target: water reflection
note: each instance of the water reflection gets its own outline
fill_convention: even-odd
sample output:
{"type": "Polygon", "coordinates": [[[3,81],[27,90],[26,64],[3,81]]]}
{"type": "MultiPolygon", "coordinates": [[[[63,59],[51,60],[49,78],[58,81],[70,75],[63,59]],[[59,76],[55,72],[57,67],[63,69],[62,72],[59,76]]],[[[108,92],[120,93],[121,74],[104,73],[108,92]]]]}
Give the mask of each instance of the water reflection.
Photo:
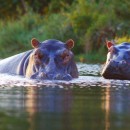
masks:
{"type": "Polygon", "coordinates": [[[45,87],[41,88],[35,87],[31,87],[26,95],[26,102],[25,100],[26,111],[27,111],[29,115],[30,129],[34,129],[32,128],[38,129],[40,129],[36,127],[39,127],[43,129],[48,129],[52,128],[52,129],[56,127],[60,127],[60,129],[65,129],[68,124],[69,120],[64,119],[65,118],[66,118],[68,114],[66,113],[70,113],[72,106],[72,91],[71,89],[67,90],[66,91],[61,89],[57,86],[51,86],[49,87],[45,87]],[[42,119],[37,121],[37,116],[41,118],[42,119]],[[33,125],[37,122],[39,125],[33,125]],[[64,123],[62,123],[63,121],[64,120],[64,123]],[[40,113],[41,115],[38,114],[40,113]],[[50,124],[52,125],[49,125],[50,124]]]}
{"type": "Polygon", "coordinates": [[[65,89],[67,88],[61,88],[58,86],[39,87],[35,86],[27,87],[22,87],[16,88],[16,87],[6,90],[6,88],[2,88],[0,92],[0,115],[3,115],[2,119],[9,119],[8,122],[3,122],[6,126],[9,122],[13,128],[19,125],[20,127],[20,121],[23,123],[22,130],[40,130],[44,129],[48,130],[53,129],[62,130],[60,129],[67,130],[65,129],[76,130],[82,129],[97,130],[99,129],[104,130],[108,130],[123,129],[127,130],[130,126],[128,122],[130,121],[130,116],[129,118],[130,111],[129,106],[130,108],[130,93],[129,86],[127,89],[122,86],[119,87],[121,88],[111,87],[111,81],[108,87],[92,87],[82,88],[82,89],[77,86],[71,88],[65,89]],[[16,122],[12,123],[12,121],[13,120],[16,122]]]}
{"type": "Polygon", "coordinates": [[[129,113],[130,115],[130,85],[125,83],[128,81],[118,81],[118,85],[117,83],[116,85],[114,81],[110,81],[110,85],[109,83],[107,87],[106,86],[105,94],[106,95],[102,96],[102,100],[104,100],[104,102],[102,102],[102,108],[105,112],[105,121],[106,125],[105,126],[105,130],[116,129],[124,129],[126,130],[130,128],[130,124],[128,123],[130,120],[129,113]]]}
{"type": "Polygon", "coordinates": [[[110,87],[106,87],[106,90],[103,96],[102,97],[101,96],[102,102],[101,106],[103,111],[105,111],[105,130],[109,130],[110,128],[110,87]]]}
{"type": "MultiPolygon", "coordinates": [[[[43,81],[45,82],[33,81],[23,78],[19,78],[13,79],[15,78],[10,76],[0,77],[3,79],[0,83],[0,120],[1,126],[0,124],[0,129],[5,130],[9,129],[28,130],[67,130],[65,129],[72,130],[114,130],[123,129],[128,130],[130,127],[129,123],[130,119],[129,115],[130,113],[130,81],[122,80],[106,80],[101,77],[97,75],[91,76],[81,76],[77,79],[73,80],[69,82],[57,81],[43,81]]],[[[92,69],[93,66],[87,66],[92,69]]],[[[81,65],[79,68],[82,68],[83,69],[81,65]]]]}

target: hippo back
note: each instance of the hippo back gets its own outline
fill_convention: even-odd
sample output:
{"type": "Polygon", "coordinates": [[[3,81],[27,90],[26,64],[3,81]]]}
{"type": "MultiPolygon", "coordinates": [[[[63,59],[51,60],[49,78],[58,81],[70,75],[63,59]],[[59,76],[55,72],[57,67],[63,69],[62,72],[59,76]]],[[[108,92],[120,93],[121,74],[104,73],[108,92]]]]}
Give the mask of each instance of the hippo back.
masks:
{"type": "Polygon", "coordinates": [[[32,51],[26,51],[28,52],[24,52],[10,57],[2,60],[0,62],[0,73],[6,73],[13,74],[24,75],[26,70],[26,67],[28,63],[29,56],[32,51]]]}

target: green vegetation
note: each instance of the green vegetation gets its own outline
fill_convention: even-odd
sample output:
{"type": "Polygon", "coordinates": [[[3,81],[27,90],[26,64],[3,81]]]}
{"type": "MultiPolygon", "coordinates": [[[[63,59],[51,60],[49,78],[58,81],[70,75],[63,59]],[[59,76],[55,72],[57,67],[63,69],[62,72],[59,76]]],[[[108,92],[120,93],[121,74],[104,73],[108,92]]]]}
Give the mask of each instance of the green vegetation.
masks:
{"type": "Polygon", "coordinates": [[[106,0],[62,0],[61,1],[55,0],[14,0],[12,1],[8,0],[6,1],[2,0],[0,7],[0,13],[1,11],[0,18],[0,57],[3,58],[26,50],[31,49],[30,42],[31,38],[35,37],[41,41],[48,39],[58,39],[63,41],[67,41],[70,38],[74,39],[75,43],[75,47],[72,49],[77,56],[80,61],[91,62],[103,62],[106,55],[105,39],[111,40],[115,40],[119,43],[125,41],[130,42],[130,10],[130,0],[116,0],[112,1],[106,0]]]}

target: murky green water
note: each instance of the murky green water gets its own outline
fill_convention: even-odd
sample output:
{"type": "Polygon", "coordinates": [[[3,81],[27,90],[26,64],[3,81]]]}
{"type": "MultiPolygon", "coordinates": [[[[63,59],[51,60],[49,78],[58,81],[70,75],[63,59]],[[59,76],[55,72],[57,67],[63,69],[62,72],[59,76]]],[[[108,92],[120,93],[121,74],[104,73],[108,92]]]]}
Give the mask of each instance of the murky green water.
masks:
{"type": "Polygon", "coordinates": [[[0,130],[129,130],[130,128],[130,81],[124,80],[106,80],[99,75],[101,67],[100,65],[96,65],[78,64],[78,68],[80,73],[80,78],[76,79],[69,82],[64,81],[34,81],[20,77],[14,76],[10,76],[5,74],[1,74],[0,85],[0,130]]]}

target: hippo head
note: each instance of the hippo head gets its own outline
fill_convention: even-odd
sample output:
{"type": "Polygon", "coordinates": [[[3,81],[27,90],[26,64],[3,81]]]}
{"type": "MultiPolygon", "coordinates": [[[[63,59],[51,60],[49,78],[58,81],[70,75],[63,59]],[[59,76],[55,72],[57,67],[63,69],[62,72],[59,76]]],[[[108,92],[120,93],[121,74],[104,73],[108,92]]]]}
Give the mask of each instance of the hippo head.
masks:
{"type": "Polygon", "coordinates": [[[124,43],[117,45],[114,44],[114,42],[108,41],[106,42],[108,50],[108,51],[106,63],[104,66],[103,70],[102,70],[101,74],[104,78],[111,79],[130,79],[130,43],[124,43]]]}
{"type": "Polygon", "coordinates": [[[31,41],[32,46],[34,49],[31,55],[30,56],[29,63],[28,67],[26,71],[26,77],[42,79],[47,79],[52,80],[50,79],[63,80],[71,80],[72,78],[76,78],[78,77],[78,73],[76,65],[74,61],[74,56],[71,50],[74,46],[74,41],[71,39],[69,40],[65,43],[62,42],[57,40],[47,40],[43,42],[39,42],[37,39],[33,38],[31,41]]]}

